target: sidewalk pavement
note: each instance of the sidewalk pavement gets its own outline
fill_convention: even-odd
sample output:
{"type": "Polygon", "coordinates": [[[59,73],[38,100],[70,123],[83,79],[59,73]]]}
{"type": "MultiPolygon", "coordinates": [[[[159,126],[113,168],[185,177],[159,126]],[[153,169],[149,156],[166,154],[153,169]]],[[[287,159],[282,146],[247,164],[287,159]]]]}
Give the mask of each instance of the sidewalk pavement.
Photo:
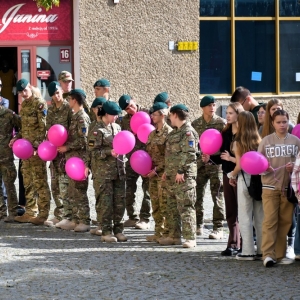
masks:
{"type": "MultiPolygon", "coordinates": [[[[197,237],[197,247],[193,249],[185,249],[180,246],[163,246],[145,241],[146,235],[153,234],[153,219],[150,229],[145,231],[126,228],[125,233],[129,239],[126,243],[109,244],[100,242],[100,237],[93,236],[89,233],[79,233],[29,224],[7,224],[0,222],[1,233],[0,238],[0,300],[12,299],[25,300],[98,299],[131,299],[198,299],[204,300],[221,299],[300,299],[298,284],[300,262],[289,265],[279,265],[270,269],[263,268],[262,261],[238,261],[232,257],[220,257],[220,252],[226,248],[227,235],[221,240],[209,240],[208,235],[212,226],[210,222],[212,211],[212,202],[208,193],[205,199],[205,217],[208,222],[205,229],[204,236],[197,237]]],[[[90,183],[89,194],[91,205],[92,217],[95,217],[93,193],[90,183]]],[[[53,200],[50,206],[53,212],[53,200]]],[[[138,194],[139,200],[142,195],[138,194]]]]}

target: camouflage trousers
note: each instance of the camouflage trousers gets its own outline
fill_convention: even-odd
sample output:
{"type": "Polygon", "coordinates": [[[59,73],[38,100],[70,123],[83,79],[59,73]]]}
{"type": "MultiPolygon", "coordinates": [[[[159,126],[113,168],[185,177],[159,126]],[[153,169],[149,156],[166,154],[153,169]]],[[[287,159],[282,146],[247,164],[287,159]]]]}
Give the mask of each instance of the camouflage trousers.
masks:
{"type": "Polygon", "coordinates": [[[97,220],[102,227],[102,234],[105,235],[113,234],[122,233],[124,228],[122,220],[125,212],[125,181],[118,179],[114,180],[102,178],[94,178],[94,187],[95,191],[96,203],[97,220]]]}
{"type": "Polygon", "coordinates": [[[137,189],[137,181],[140,175],[136,174],[136,176],[126,176],[126,210],[128,215],[130,219],[135,220],[143,219],[144,220],[148,221],[151,215],[150,213],[151,209],[151,201],[149,191],[149,179],[147,178],[143,178],[142,176],[142,182],[143,198],[140,213],[138,213],[137,208],[136,198],[135,194],[137,189]]]}
{"type": "Polygon", "coordinates": [[[90,224],[90,212],[89,203],[87,195],[88,183],[88,179],[81,181],[76,181],[70,178],[69,177],[68,188],[68,197],[64,203],[64,214],[63,218],[70,220],[76,223],[82,223],[88,225],[90,224]]]}
{"type": "Polygon", "coordinates": [[[6,189],[7,199],[7,203],[5,202],[3,194],[2,185],[2,183],[0,186],[0,211],[1,217],[7,215],[7,207],[8,209],[8,214],[13,216],[17,215],[18,200],[15,185],[14,183],[16,179],[17,173],[13,160],[6,160],[0,162],[0,182],[1,184],[3,179],[3,182],[6,189]]]}
{"type": "Polygon", "coordinates": [[[50,201],[51,197],[47,179],[46,163],[40,159],[38,155],[34,155],[30,158],[22,161],[22,165],[21,169],[23,176],[25,190],[26,204],[25,210],[28,215],[36,216],[38,212],[38,216],[44,218],[48,218],[50,206],[50,201]]]}
{"type": "Polygon", "coordinates": [[[54,160],[50,163],[51,181],[51,189],[53,198],[56,206],[54,210],[54,216],[59,220],[61,220],[64,215],[67,216],[71,214],[71,211],[64,213],[64,204],[67,200],[68,196],[68,184],[69,180],[68,177],[65,172],[63,163],[61,157],[58,158],[60,159],[56,159],[54,160]]]}
{"type": "Polygon", "coordinates": [[[169,231],[166,220],[167,202],[167,198],[166,189],[162,187],[162,181],[160,177],[156,176],[154,177],[149,179],[149,191],[151,199],[152,211],[152,215],[155,222],[155,235],[160,237],[161,236],[167,236],[169,232],[169,231]]]}
{"type": "Polygon", "coordinates": [[[169,229],[169,237],[176,238],[181,238],[182,233],[183,238],[187,240],[195,240],[196,236],[196,214],[195,210],[196,194],[196,184],[195,179],[191,178],[185,178],[185,182],[181,184],[174,183],[174,178],[166,177],[166,184],[167,200],[168,210],[166,216],[167,222],[169,229]]]}
{"type": "Polygon", "coordinates": [[[225,218],[224,207],[223,189],[223,185],[221,165],[213,165],[207,164],[200,167],[197,171],[197,185],[196,189],[197,195],[197,199],[195,207],[196,209],[197,225],[201,225],[204,224],[204,205],[203,207],[205,191],[207,184],[208,180],[210,180],[210,187],[212,199],[214,203],[213,212],[213,229],[215,230],[218,228],[223,227],[223,222],[225,218]]]}

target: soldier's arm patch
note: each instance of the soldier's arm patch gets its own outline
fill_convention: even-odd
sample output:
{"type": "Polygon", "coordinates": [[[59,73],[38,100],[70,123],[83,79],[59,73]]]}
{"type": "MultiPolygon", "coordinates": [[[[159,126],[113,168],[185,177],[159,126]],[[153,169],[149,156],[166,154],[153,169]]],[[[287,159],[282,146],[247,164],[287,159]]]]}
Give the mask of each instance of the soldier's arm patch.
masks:
{"type": "Polygon", "coordinates": [[[194,147],[194,141],[192,140],[190,141],[188,141],[188,143],[190,147],[194,147]]]}
{"type": "Polygon", "coordinates": [[[191,136],[191,132],[186,132],[187,137],[188,136],[191,136]]]}
{"type": "Polygon", "coordinates": [[[44,108],[43,113],[46,117],[47,113],[47,110],[45,109],[44,108]]]}
{"type": "Polygon", "coordinates": [[[85,120],[81,119],[80,118],[79,123],[84,123],[84,121],[85,120]]]}
{"type": "Polygon", "coordinates": [[[85,127],[82,127],[82,132],[84,135],[87,131],[85,127]]]}
{"type": "Polygon", "coordinates": [[[98,132],[93,132],[93,135],[96,136],[97,136],[98,132]]]}
{"type": "Polygon", "coordinates": [[[94,147],[95,143],[95,141],[94,140],[90,140],[89,142],[89,146],[92,147],[94,147]]]}
{"type": "Polygon", "coordinates": [[[39,107],[40,110],[43,110],[44,106],[44,104],[40,104],[39,107]]]}

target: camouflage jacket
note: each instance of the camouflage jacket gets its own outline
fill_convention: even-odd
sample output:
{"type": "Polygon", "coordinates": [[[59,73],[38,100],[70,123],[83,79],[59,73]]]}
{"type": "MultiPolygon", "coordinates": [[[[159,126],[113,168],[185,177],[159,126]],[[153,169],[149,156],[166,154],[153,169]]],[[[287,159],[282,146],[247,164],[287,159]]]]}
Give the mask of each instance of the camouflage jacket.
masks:
{"type": "Polygon", "coordinates": [[[73,113],[70,124],[69,129],[68,135],[68,139],[65,145],[67,147],[66,158],[67,159],[74,156],[79,157],[85,160],[87,144],[87,139],[88,129],[90,122],[90,120],[88,116],[83,109],[76,112],[78,113],[73,113]]]}
{"type": "Polygon", "coordinates": [[[185,178],[190,177],[197,177],[197,170],[196,155],[198,151],[198,147],[199,137],[195,129],[191,126],[190,122],[187,122],[178,129],[176,128],[171,131],[167,137],[166,141],[165,156],[165,172],[167,177],[175,178],[177,173],[181,174],[185,174],[185,178]]]}
{"type": "Polygon", "coordinates": [[[156,174],[160,175],[164,172],[165,166],[165,154],[166,140],[167,136],[172,130],[172,129],[166,122],[160,131],[155,130],[151,132],[148,138],[148,140],[146,144],[146,150],[149,154],[150,155],[153,162],[153,167],[157,168],[156,169],[156,174]]]}
{"type": "Polygon", "coordinates": [[[46,123],[47,107],[47,103],[43,99],[33,96],[27,99],[22,102],[20,113],[21,121],[21,129],[16,137],[21,138],[27,139],[32,145],[36,149],[38,148],[39,144],[43,142],[45,138],[46,132],[46,123]]]}
{"type": "Polygon", "coordinates": [[[69,128],[71,119],[73,114],[68,102],[69,101],[63,100],[63,101],[62,105],[58,108],[57,108],[55,103],[52,99],[51,105],[48,110],[48,111],[46,119],[46,127],[47,131],[49,130],[52,125],[58,124],[62,125],[68,130],[69,128]]]}
{"type": "Polygon", "coordinates": [[[8,109],[3,106],[0,106],[0,124],[1,122],[0,131],[0,161],[10,160],[14,159],[12,150],[9,146],[9,143],[12,138],[13,128],[16,128],[19,132],[21,125],[21,120],[19,116],[15,114],[12,110],[8,109]]]}
{"type": "Polygon", "coordinates": [[[113,139],[116,134],[121,131],[121,127],[118,124],[114,123],[107,125],[101,120],[98,122],[92,122],[89,128],[88,139],[87,156],[85,162],[88,167],[92,170],[94,180],[97,180],[97,178],[102,178],[113,180],[117,179],[118,175],[124,179],[125,172],[125,168],[124,157],[122,155],[116,158],[111,155],[111,151],[113,148],[113,139]]]}
{"type": "MultiPolygon", "coordinates": [[[[210,121],[207,123],[204,118],[203,116],[202,116],[195,120],[191,124],[196,131],[200,137],[205,130],[210,129],[215,129],[221,132],[225,126],[226,125],[226,121],[222,118],[214,114],[210,121]]],[[[213,155],[211,155],[210,159],[216,164],[221,164],[220,153],[221,152],[218,152],[213,155]]],[[[199,168],[205,164],[202,161],[201,156],[199,156],[197,161],[198,167],[199,168]]]]}

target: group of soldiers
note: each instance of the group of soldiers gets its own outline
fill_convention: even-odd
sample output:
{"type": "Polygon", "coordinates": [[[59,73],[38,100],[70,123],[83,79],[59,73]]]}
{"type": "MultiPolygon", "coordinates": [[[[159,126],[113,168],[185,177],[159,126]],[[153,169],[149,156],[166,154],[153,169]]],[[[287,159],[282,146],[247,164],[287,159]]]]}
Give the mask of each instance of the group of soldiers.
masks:
{"type": "MultiPolygon", "coordinates": [[[[7,190],[7,203],[8,215],[3,221],[52,226],[66,230],[71,230],[99,235],[104,242],[122,242],[128,240],[123,232],[125,227],[134,227],[138,229],[148,229],[151,207],[155,225],[155,234],[146,237],[147,241],[167,245],[181,244],[186,248],[196,247],[196,235],[203,235],[204,217],[203,199],[206,185],[210,179],[212,198],[214,202],[213,221],[213,229],[208,238],[217,239],[223,238],[223,228],[224,212],[220,153],[211,156],[208,163],[204,154],[200,156],[199,145],[199,137],[207,128],[223,129],[226,121],[215,114],[216,104],[213,96],[204,96],[199,103],[203,113],[199,118],[190,123],[189,109],[183,104],[172,105],[168,93],[164,92],[157,95],[150,109],[141,107],[130,95],[122,95],[117,103],[110,99],[110,82],[104,78],[97,80],[94,85],[95,98],[90,108],[86,100],[86,93],[80,89],[72,89],[73,78],[71,72],[63,71],[58,75],[58,81],[51,82],[48,87],[48,92],[52,99],[49,110],[38,89],[32,86],[25,78],[17,81],[17,90],[23,99],[20,116],[0,105],[0,117],[2,125],[0,129],[0,172],[7,190]],[[141,110],[149,114],[156,129],[149,136],[147,143],[143,144],[137,137],[134,149],[125,156],[115,152],[112,145],[113,137],[122,130],[131,130],[130,121],[133,115],[141,110]],[[51,191],[55,203],[54,218],[48,221],[51,195],[47,180],[46,163],[37,154],[38,147],[46,138],[46,134],[50,127],[56,124],[62,124],[68,131],[68,139],[64,145],[57,147],[58,155],[50,164],[51,176],[51,191]],[[34,151],[33,156],[23,162],[21,171],[23,175],[26,200],[25,214],[17,216],[17,197],[14,182],[17,176],[12,149],[14,142],[20,138],[27,139],[32,144],[34,151]],[[137,150],[146,150],[152,158],[152,169],[147,175],[141,176],[144,195],[140,211],[137,210],[135,194],[139,175],[131,167],[129,162],[131,155],[137,150]],[[80,157],[85,163],[86,180],[76,181],[67,176],[64,165],[70,157],[80,157]],[[88,175],[91,171],[96,200],[97,228],[90,229],[90,209],[87,195],[88,175]],[[123,223],[125,208],[129,218],[123,223]],[[12,138],[12,133],[14,128],[18,133],[12,138]],[[185,240],[182,244],[181,237],[185,240]]],[[[0,194],[2,202],[4,197],[0,194]]]]}

